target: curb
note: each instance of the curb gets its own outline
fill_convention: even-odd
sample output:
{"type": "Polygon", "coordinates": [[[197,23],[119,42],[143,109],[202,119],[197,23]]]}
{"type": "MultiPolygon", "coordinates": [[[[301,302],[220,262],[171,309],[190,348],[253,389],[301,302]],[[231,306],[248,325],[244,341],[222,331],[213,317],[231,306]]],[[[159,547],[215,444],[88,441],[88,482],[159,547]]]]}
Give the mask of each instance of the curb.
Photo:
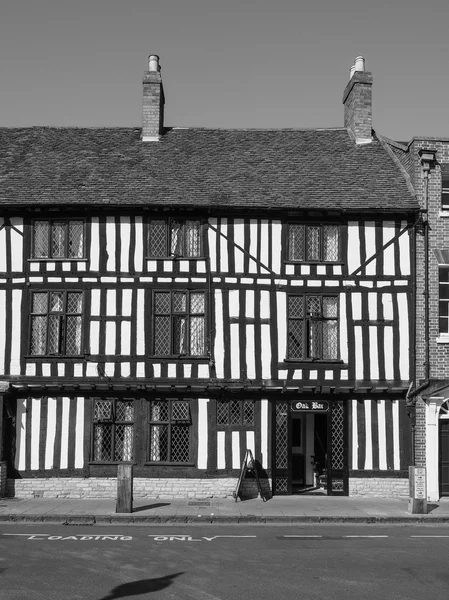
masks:
{"type": "Polygon", "coordinates": [[[167,525],[174,524],[206,525],[215,524],[219,525],[234,524],[260,525],[265,524],[303,524],[312,523],[317,524],[336,523],[359,524],[423,524],[444,523],[449,524],[449,516],[427,516],[423,515],[415,516],[333,516],[270,516],[262,517],[244,516],[203,516],[199,517],[191,515],[163,516],[135,516],[131,514],[118,515],[58,515],[6,514],[0,515],[0,523],[35,523],[40,524],[45,523],[63,525],[134,525],[147,526],[163,524],[167,525]]]}

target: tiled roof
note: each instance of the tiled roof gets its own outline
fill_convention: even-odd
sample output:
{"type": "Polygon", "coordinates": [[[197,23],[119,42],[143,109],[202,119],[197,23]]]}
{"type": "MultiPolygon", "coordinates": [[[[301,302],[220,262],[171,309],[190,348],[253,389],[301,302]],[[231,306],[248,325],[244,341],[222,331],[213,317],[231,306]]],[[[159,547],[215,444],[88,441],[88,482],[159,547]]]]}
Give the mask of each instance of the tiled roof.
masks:
{"type": "Polygon", "coordinates": [[[417,205],[396,162],[377,139],[371,144],[357,147],[344,129],[306,130],[260,130],[172,129],[167,131],[160,142],[140,142],[140,128],[65,128],[31,127],[31,128],[0,128],[0,205],[143,205],[254,208],[337,208],[345,210],[415,210],[417,205]]]}

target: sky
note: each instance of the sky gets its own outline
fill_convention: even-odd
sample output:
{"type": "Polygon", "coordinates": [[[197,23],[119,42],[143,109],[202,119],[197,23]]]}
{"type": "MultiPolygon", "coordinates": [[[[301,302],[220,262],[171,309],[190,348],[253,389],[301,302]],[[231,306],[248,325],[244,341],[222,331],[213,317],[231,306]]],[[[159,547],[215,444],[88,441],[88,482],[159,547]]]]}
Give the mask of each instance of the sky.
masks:
{"type": "Polygon", "coordinates": [[[150,54],[159,54],[166,100],[164,125],[185,127],[250,128],[306,128],[343,126],[342,95],[355,57],[365,56],[367,70],[373,73],[373,128],[389,138],[406,141],[415,136],[449,136],[449,0],[227,0],[0,0],[0,127],[35,125],[119,127],[141,126],[141,82],[150,54]]]}

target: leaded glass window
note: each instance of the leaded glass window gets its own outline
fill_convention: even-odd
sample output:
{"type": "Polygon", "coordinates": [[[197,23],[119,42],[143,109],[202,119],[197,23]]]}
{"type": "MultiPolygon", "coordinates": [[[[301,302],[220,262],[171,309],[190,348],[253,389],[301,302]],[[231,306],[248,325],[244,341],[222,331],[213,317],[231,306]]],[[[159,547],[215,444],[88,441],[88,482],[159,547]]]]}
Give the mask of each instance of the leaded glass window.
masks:
{"type": "Polygon", "coordinates": [[[107,399],[94,399],[93,430],[93,451],[92,456],[94,461],[105,462],[122,462],[133,461],[134,435],[134,403],[132,399],[123,399],[109,398],[107,399]]]}
{"type": "Polygon", "coordinates": [[[174,355],[181,356],[205,356],[205,293],[201,291],[162,291],[154,293],[154,317],[153,340],[153,351],[155,355],[160,356],[174,355]]]}
{"type": "Polygon", "coordinates": [[[196,258],[202,256],[201,223],[199,220],[155,219],[150,219],[148,229],[148,256],[152,258],[178,257],[189,258],[196,258]]]}
{"type": "Polygon", "coordinates": [[[287,358],[299,360],[335,360],[339,358],[338,334],[338,298],[334,296],[308,295],[288,295],[287,311],[288,329],[287,358]]]}
{"type": "Polygon", "coordinates": [[[255,402],[252,400],[243,399],[245,400],[235,399],[228,400],[226,399],[217,400],[217,425],[226,426],[253,426],[255,422],[255,402]]]}
{"type": "Polygon", "coordinates": [[[340,235],[340,230],[338,225],[328,224],[315,225],[309,224],[288,224],[288,239],[287,260],[301,262],[337,262],[339,259],[340,235]]]}
{"type": "Polygon", "coordinates": [[[190,445],[191,431],[190,400],[185,399],[156,399],[149,402],[149,442],[148,461],[166,463],[191,463],[191,449],[190,445]]]}
{"type": "Polygon", "coordinates": [[[82,292],[66,291],[41,291],[31,293],[30,354],[35,356],[56,355],[62,355],[73,356],[81,354],[82,340],[82,326],[83,296],[82,292]]]}
{"type": "Polygon", "coordinates": [[[84,257],[84,222],[81,220],[37,220],[33,222],[32,237],[32,258],[53,259],[75,259],[84,257]]]}

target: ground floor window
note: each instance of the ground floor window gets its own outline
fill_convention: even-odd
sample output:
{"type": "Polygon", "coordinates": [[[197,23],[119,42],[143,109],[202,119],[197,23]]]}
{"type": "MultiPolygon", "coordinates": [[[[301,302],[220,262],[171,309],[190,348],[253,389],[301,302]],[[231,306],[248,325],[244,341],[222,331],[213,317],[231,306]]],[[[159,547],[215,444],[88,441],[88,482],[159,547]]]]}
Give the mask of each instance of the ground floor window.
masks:
{"type": "Polygon", "coordinates": [[[185,399],[181,400],[169,398],[167,399],[156,399],[149,402],[149,462],[180,463],[191,463],[191,425],[190,402],[185,399]]]}
{"type": "Polygon", "coordinates": [[[217,400],[217,425],[232,426],[254,426],[255,401],[251,400],[240,400],[235,399],[231,400],[217,400]]]}
{"type": "Polygon", "coordinates": [[[93,432],[93,460],[103,462],[112,462],[133,461],[134,434],[134,404],[132,399],[121,399],[94,399],[93,432]]]}

